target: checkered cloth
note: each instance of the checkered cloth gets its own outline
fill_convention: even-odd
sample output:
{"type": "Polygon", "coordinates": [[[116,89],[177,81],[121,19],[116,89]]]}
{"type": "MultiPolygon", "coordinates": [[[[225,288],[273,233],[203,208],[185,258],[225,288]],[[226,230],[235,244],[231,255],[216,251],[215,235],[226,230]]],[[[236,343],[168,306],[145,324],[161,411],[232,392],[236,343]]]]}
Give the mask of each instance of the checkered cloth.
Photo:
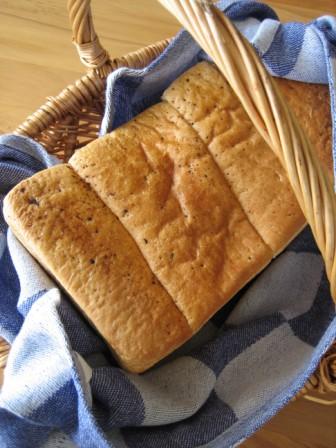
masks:
{"type": "MultiPolygon", "coordinates": [[[[105,447],[128,448],[161,448],[234,447],[255,431],[291,399],[314,370],[324,352],[336,336],[336,315],[322,261],[309,229],[304,230],[278,258],[226,306],[192,339],[159,365],[142,375],[130,374],[117,367],[103,341],[95,333],[60,290],[9,231],[0,214],[0,334],[12,343],[4,384],[0,393],[0,446],[14,448],[79,446],[84,448],[105,447]]],[[[221,5],[257,48],[268,68],[273,74],[324,83],[330,81],[332,90],[333,43],[336,35],[335,19],[322,18],[306,26],[299,24],[280,25],[272,9],[254,2],[226,2],[221,5]]],[[[101,134],[124,122],[158,99],[163,89],[182,71],[205,56],[185,32],[181,32],[159,59],[142,71],[122,69],[108,77],[107,106],[101,134]]],[[[3,136],[0,140],[0,204],[8,191],[21,180],[57,162],[36,143],[23,137],[3,136]]]]}

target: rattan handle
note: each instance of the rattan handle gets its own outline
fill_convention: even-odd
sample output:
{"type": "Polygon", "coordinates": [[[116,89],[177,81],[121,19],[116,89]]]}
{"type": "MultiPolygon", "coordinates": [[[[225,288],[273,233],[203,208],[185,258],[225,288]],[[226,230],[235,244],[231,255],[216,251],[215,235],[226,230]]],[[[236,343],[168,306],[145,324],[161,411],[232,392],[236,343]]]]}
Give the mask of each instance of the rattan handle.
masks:
{"type": "MultiPolygon", "coordinates": [[[[90,70],[94,70],[101,71],[105,64],[109,64],[110,58],[108,53],[102,46],[96,34],[93,24],[90,4],[91,0],[68,0],[67,5],[69,16],[73,34],[73,42],[77,49],[81,62],[90,70]]],[[[101,75],[105,75],[104,71],[101,75]]]]}
{"type": "Polygon", "coordinates": [[[254,125],[279,158],[288,175],[290,182],[303,212],[311,228],[326,265],[326,271],[330,282],[332,298],[336,301],[336,206],[335,195],[329,179],[322,169],[311,145],[280,93],[250,44],[236,29],[228,19],[210,1],[184,0],[159,0],[180,22],[213,60],[226,78],[243,105],[254,125]]]}

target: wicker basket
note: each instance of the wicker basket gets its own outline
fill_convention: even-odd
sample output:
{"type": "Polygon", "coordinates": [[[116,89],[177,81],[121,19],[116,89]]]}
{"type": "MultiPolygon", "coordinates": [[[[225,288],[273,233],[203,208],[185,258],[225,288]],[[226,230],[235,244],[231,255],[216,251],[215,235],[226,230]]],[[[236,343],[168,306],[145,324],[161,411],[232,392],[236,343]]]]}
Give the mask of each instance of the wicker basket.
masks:
{"type": "MultiPolygon", "coordinates": [[[[250,45],[236,30],[227,18],[214,7],[210,1],[184,0],[159,0],[165,7],[170,10],[201,46],[213,59],[239,98],[255,126],[277,155],[286,170],[293,189],[310,226],[325,262],[333,298],[336,299],[336,205],[334,193],[315,156],[310,144],[269,76],[250,45]]],[[[68,86],[56,97],[52,97],[15,130],[16,134],[28,136],[41,143],[49,153],[57,155],[60,159],[67,161],[75,150],[83,146],[97,137],[104,109],[104,95],[106,76],[114,70],[122,66],[138,68],[144,67],[164,50],[170,40],[159,42],[117,59],[110,59],[109,55],[101,45],[94,30],[89,0],[68,0],[68,10],[73,33],[73,41],[78,51],[80,59],[87,68],[87,73],[73,84],[68,86]]],[[[336,341],[321,360],[318,369],[298,395],[325,404],[336,404],[336,401],[323,400],[317,395],[336,391],[336,341]],[[311,390],[319,394],[310,395],[311,390]]],[[[10,347],[0,338],[0,385],[10,347]]]]}

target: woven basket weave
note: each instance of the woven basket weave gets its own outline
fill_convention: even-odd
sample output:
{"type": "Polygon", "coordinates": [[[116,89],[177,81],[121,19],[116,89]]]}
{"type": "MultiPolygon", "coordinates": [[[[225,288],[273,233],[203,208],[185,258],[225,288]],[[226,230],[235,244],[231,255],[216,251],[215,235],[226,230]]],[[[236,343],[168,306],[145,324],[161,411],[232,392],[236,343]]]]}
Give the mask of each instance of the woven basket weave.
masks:
{"type": "MultiPolygon", "coordinates": [[[[333,298],[336,299],[336,203],[332,187],[323,172],[308,141],[279,92],[250,45],[236,30],[227,18],[208,1],[186,0],[159,0],[180,22],[211,57],[226,78],[238,97],[255,126],[279,158],[286,170],[294,192],[310,226],[325,262],[333,298]]],[[[68,10],[73,33],[73,42],[77,48],[80,59],[87,68],[87,73],[73,84],[66,87],[58,96],[47,98],[47,102],[31,115],[15,130],[16,134],[28,136],[41,143],[49,153],[54,154],[64,161],[68,160],[75,150],[85,145],[97,137],[104,110],[104,95],[106,78],[109,73],[122,66],[141,68],[145,66],[160,54],[168,44],[170,40],[164,40],[117,59],[112,59],[100,43],[93,26],[90,4],[90,0],[68,0],[68,10]]],[[[298,395],[325,404],[336,404],[336,401],[324,400],[317,395],[336,391],[336,341],[321,360],[318,368],[298,395]],[[310,395],[311,390],[319,394],[310,395]]],[[[0,384],[10,348],[6,342],[0,339],[0,384]]]]}

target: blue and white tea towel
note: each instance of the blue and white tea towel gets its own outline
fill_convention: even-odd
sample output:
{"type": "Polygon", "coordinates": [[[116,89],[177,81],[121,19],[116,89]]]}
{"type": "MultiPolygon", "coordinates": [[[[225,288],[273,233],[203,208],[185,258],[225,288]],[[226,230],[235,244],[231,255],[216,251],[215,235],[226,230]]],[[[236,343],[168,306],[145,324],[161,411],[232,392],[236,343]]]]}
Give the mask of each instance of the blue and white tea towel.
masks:
{"type": "MultiPolygon", "coordinates": [[[[308,228],[262,273],[210,321],[199,334],[161,364],[142,375],[129,374],[117,367],[104,343],[94,332],[59,289],[8,230],[0,213],[0,334],[12,343],[0,399],[0,446],[6,448],[26,448],[78,446],[82,448],[179,448],[214,447],[223,448],[235,446],[255,431],[291,399],[314,370],[324,352],[336,336],[336,315],[322,261],[308,228]]],[[[325,83],[331,82],[336,31],[334,18],[322,18],[307,26],[296,24],[280,25],[272,9],[255,2],[226,2],[227,13],[257,47],[272,74],[325,83]]],[[[158,100],[163,89],[184,70],[204,56],[186,33],[181,32],[160,58],[143,71],[122,69],[109,77],[107,95],[107,107],[102,129],[103,133],[129,119],[149,105],[158,100]]],[[[0,140],[0,206],[6,193],[18,182],[43,168],[57,163],[56,159],[47,155],[37,143],[23,137],[3,136],[0,140]]]]}

